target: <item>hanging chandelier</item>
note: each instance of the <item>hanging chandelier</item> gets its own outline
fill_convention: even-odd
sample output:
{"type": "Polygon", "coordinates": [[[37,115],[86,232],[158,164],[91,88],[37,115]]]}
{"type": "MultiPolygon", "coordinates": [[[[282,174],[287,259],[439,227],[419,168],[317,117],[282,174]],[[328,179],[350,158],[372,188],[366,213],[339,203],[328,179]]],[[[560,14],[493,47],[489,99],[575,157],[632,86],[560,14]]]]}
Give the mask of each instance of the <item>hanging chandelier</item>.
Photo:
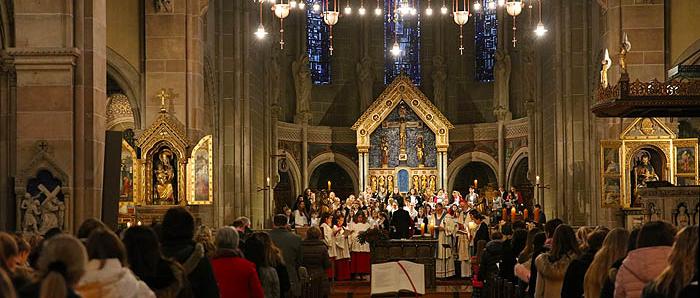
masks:
{"type": "Polygon", "coordinates": [[[333,54],[333,26],[337,24],[340,14],[338,10],[337,4],[338,0],[324,0],[325,4],[323,14],[323,18],[324,22],[329,26],[329,52],[332,57],[333,54]],[[332,7],[329,2],[333,1],[332,7]]]}
{"type": "Polygon", "coordinates": [[[467,0],[454,0],[453,3],[453,17],[454,21],[459,27],[459,33],[460,45],[459,47],[460,55],[462,55],[464,50],[463,41],[463,26],[468,22],[470,14],[469,7],[467,0]]]}

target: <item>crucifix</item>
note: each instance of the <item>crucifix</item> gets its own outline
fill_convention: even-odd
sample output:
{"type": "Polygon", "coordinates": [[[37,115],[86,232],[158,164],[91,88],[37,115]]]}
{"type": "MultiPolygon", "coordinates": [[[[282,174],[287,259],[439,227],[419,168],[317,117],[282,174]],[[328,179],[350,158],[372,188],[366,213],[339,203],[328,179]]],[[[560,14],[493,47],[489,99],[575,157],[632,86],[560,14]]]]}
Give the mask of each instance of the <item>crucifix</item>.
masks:
{"type": "Polygon", "coordinates": [[[407,139],[407,135],[406,128],[418,128],[423,126],[422,122],[416,121],[407,121],[408,111],[404,103],[402,102],[399,107],[399,121],[388,121],[383,123],[383,127],[388,128],[394,128],[398,127],[399,129],[400,146],[399,161],[406,161],[407,159],[406,147],[407,139]]]}
{"type": "Polygon", "coordinates": [[[165,103],[165,101],[170,99],[172,94],[168,93],[164,88],[160,90],[160,92],[155,96],[160,99],[161,103],[161,112],[166,112],[165,103]]]}

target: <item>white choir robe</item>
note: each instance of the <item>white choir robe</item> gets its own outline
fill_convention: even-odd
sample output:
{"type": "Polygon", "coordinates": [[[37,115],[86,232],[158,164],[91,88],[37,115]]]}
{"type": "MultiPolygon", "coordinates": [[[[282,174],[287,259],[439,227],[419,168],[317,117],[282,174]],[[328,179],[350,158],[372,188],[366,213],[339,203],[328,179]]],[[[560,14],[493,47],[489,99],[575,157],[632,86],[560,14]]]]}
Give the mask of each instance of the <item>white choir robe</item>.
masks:
{"type": "Polygon", "coordinates": [[[336,257],[336,251],[335,236],[333,235],[334,231],[334,228],[325,223],[324,223],[322,224],[321,225],[321,229],[323,233],[323,240],[326,245],[328,249],[328,253],[330,259],[336,257]]]}
{"type": "MultiPolygon", "coordinates": [[[[452,247],[445,249],[442,244],[447,244],[452,245],[451,239],[455,229],[455,223],[453,218],[450,214],[446,214],[439,226],[445,229],[442,231],[438,231],[438,226],[436,223],[439,218],[436,212],[429,218],[429,225],[435,225],[435,230],[438,234],[438,247],[436,263],[436,277],[443,278],[453,276],[455,272],[452,247]]],[[[447,213],[446,210],[443,212],[447,213]]]]}
{"type": "Polygon", "coordinates": [[[370,228],[370,224],[366,223],[354,223],[347,228],[355,232],[350,236],[350,252],[370,252],[370,248],[369,243],[365,242],[365,244],[360,244],[358,239],[358,235],[362,232],[364,232],[370,228]]]}
{"type": "Polygon", "coordinates": [[[335,236],[335,252],[336,260],[345,259],[350,259],[350,244],[348,240],[348,237],[344,235],[345,228],[336,226],[333,230],[338,232],[335,236]]]}
{"type": "Polygon", "coordinates": [[[471,260],[470,245],[472,233],[470,230],[470,224],[471,220],[467,212],[462,212],[458,217],[457,222],[458,224],[456,233],[458,241],[458,259],[461,264],[461,277],[468,277],[472,275],[471,268],[471,260]],[[463,225],[461,230],[459,224],[463,225]]]}

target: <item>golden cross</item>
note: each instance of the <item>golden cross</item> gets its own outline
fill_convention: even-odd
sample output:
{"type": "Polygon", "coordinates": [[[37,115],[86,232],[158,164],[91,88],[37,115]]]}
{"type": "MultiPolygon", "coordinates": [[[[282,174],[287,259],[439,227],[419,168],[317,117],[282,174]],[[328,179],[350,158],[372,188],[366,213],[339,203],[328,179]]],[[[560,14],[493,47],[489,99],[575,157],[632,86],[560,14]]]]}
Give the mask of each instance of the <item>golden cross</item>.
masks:
{"type": "Polygon", "coordinates": [[[158,97],[161,101],[161,111],[165,111],[165,102],[166,100],[171,98],[171,94],[169,94],[164,88],[160,90],[160,92],[155,96],[158,97]]]}

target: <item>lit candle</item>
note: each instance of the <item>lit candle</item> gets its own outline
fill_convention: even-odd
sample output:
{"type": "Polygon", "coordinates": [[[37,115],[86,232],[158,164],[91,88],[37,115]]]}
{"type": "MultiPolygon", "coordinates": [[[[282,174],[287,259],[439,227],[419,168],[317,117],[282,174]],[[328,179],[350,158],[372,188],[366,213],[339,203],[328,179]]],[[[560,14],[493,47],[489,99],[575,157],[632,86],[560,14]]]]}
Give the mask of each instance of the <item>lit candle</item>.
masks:
{"type": "Polygon", "coordinates": [[[516,216],[516,209],[517,208],[513,207],[511,209],[511,222],[515,222],[516,216]]]}
{"type": "Polygon", "coordinates": [[[524,209],[523,214],[524,220],[527,220],[528,218],[528,209],[524,209]]]}
{"type": "Polygon", "coordinates": [[[329,179],[327,183],[328,185],[328,191],[332,190],[331,189],[331,182],[329,179]]]}
{"type": "Polygon", "coordinates": [[[140,222],[139,220],[137,223],[138,226],[141,226],[142,224],[141,220],[140,222]]]}
{"type": "Polygon", "coordinates": [[[540,183],[540,176],[536,176],[536,184],[539,185],[540,183]]]}
{"type": "Polygon", "coordinates": [[[266,180],[266,186],[270,186],[270,177],[267,177],[266,180]]]}
{"type": "Polygon", "coordinates": [[[475,230],[477,227],[476,228],[476,224],[475,222],[471,222],[471,220],[468,224],[469,229],[471,230],[475,230]]]}
{"type": "Polygon", "coordinates": [[[131,227],[131,222],[127,222],[126,224],[127,228],[131,227]]]}
{"type": "Polygon", "coordinates": [[[537,223],[539,223],[540,213],[540,208],[536,207],[534,210],[534,221],[537,223]]]}
{"type": "Polygon", "coordinates": [[[420,233],[421,237],[424,233],[425,229],[425,223],[421,223],[420,225],[420,229],[421,235],[420,233]]]}
{"type": "Polygon", "coordinates": [[[474,187],[477,188],[478,186],[478,181],[476,178],[474,181],[474,187]]]}
{"type": "Polygon", "coordinates": [[[430,235],[433,235],[435,227],[434,224],[430,223],[432,224],[429,224],[429,227],[428,227],[430,235]]]}

